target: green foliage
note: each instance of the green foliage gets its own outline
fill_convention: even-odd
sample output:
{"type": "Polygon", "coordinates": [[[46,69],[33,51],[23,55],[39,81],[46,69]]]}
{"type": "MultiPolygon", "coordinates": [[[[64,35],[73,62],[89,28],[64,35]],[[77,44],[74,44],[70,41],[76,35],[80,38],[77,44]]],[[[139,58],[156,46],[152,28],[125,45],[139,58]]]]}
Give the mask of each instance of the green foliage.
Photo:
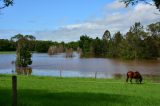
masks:
{"type": "Polygon", "coordinates": [[[113,39],[112,42],[112,57],[120,57],[121,48],[121,44],[123,40],[123,37],[121,33],[119,32],[121,31],[119,31],[115,33],[112,39],[113,39]]]}
{"type": "Polygon", "coordinates": [[[156,38],[160,38],[160,22],[156,22],[158,23],[153,23],[149,25],[148,26],[147,30],[148,30],[150,35],[156,37],[156,38]]]}
{"type": "Polygon", "coordinates": [[[97,57],[104,55],[103,54],[103,44],[102,39],[101,41],[98,37],[95,39],[93,39],[92,43],[91,54],[92,52],[94,56],[97,57]]]}
{"type": "Polygon", "coordinates": [[[50,46],[54,45],[52,41],[36,41],[35,48],[35,50],[36,52],[47,53],[50,46]]]}
{"type": "Polygon", "coordinates": [[[101,40],[97,37],[96,39],[89,38],[88,36],[81,36],[80,38],[79,47],[82,48],[83,52],[83,55],[81,56],[88,57],[111,57],[115,58],[134,59],[155,59],[159,57],[160,57],[160,22],[155,23],[148,25],[147,31],[146,33],[140,22],[136,22],[133,26],[131,26],[128,32],[123,36],[122,35],[120,32],[116,32],[111,38],[110,32],[107,30],[105,31],[103,36],[101,40]]]}
{"type": "MultiPolygon", "coordinates": [[[[127,54],[123,54],[123,56],[130,54],[131,58],[130,56],[129,58],[136,59],[143,57],[141,56],[142,52],[143,48],[142,50],[143,46],[142,43],[143,43],[144,35],[146,34],[143,29],[143,25],[142,27],[140,23],[135,23],[130,29],[128,33],[127,32],[126,37],[125,41],[126,39],[126,44],[127,44],[126,46],[127,48],[124,53],[129,53],[127,54]]],[[[128,58],[128,56],[126,57],[128,58]]]]}
{"type": "Polygon", "coordinates": [[[85,54],[89,53],[91,48],[92,38],[91,38],[86,35],[83,35],[80,37],[79,46],[82,50],[83,54],[85,54]]]}
{"type": "Polygon", "coordinates": [[[74,51],[76,51],[79,46],[79,42],[77,41],[78,42],[71,41],[73,42],[69,42],[65,44],[65,47],[68,48],[73,48],[74,51]]]}
{"type": "Polygon", "coordinates": [[[47,53],[50,46],[55,46],[59,47],[62,46],[66,48],[73,48],[74,51],[76,51],[79,45],[79,44],[78,40],[77,42],[72,42],[74,41],[66,43],[64,42],[60,42],[46,41],[36,40],[34,36],[30,35],[27,35],[23,36],[22,34],[18,34],[16,35],[9,40],[7,39],[0,39],[0,51],[16,51],[16,47],[18,46],[18,42],[17,41],[22,38],[24,37],[24,38],[28,40],[28,46],[30,51],[33,51],[43,53],[47,53]]]}
{"type": "Polygon", "coordinates": [[[31,35],[25,35],[25,36],[21,34],[18,34],[11,38],[12,41],[16,41],[17,43],[17,47],[16,56],[17,54],[16,61],[16,66],[19,67],[27,67],[27,66],[32,64],[32,62],[31,58],[32,54],[30,52],[30,42],[28,41],[33,40],[35,40],[35,37],[31,37],[31,35]]]}
{"type": "Polygon", "coordinates": [[[148,36],[145,40],[145,45],[144,43],[145,47],[145,52],[143,54],[145,58],[155,58],[159,56],[158,51],[159,49],[157,43],[156,45],[156,41],[152,36],[148,36]]]}
{"type": "Polygon", "coordinates": [[[16,43],[9,40],[5,39],[4,39],[0,39],[0,51],[15,51],[16,49],[15,44],[16,43]]]}
{"type": "Polygon", "coordinates": [[[16,35],[16,36],[11,38],[11,40],[1,39],[0,40],[0,51],[14,51],[18,44],[17,40],[22,38],[26,39],[28,43],[27,43],[29,50],[29,51],[33,51],[38,52],[47,53],[50,46],[63,47],[63,51],[68,48],[73,48],[74,51],[76,51],[78,47],[82,49],[81,54],[82,57],[109,57],[114,58],[135,59],[156,59],[160,57],[160,22],[153,23],[149,25],[148,25],[146,29],[142,26],[140,22],[136,22],[135,24],[131,26],[129,30],[126,34],[122,35],[120,31],[116,32],[112,37],[108,30],[105,31],[102,37],[102,39],[98,38],[98,37],[94,39],[86,35],[81,36],[79,41],[75,42],[69,42],[67,43],[63,42],[57,43],[59,42],[47,41],[43,41],[35,40],[34,36],[28,35],[24,36],[20,34],[16,35]]]}

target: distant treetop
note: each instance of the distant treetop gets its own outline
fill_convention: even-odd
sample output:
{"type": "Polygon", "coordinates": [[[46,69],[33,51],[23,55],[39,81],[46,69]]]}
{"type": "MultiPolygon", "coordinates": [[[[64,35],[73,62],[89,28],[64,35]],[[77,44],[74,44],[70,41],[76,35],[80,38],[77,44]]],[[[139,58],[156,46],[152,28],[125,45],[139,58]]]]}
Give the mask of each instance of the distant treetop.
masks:
{"type": "Polygon", "coordinates": [[[11,6],[13,5],[13,1],[15,0],[0,0],[0,9],[2,9],[6,7],[11,6]]]}
{"type": "Polygon", "coordinates": [[[119,0],[122,2],[126,4],[126,6],[131,5],[129,4],[134,5],[135,5],[139,3],[139,2],[143,2],[147,4],[152,5],[157,7],[157,10],[158,8],[160,12],[160,0],[152,0],[154,4],[150,3],[150,0],[119,0]]]}

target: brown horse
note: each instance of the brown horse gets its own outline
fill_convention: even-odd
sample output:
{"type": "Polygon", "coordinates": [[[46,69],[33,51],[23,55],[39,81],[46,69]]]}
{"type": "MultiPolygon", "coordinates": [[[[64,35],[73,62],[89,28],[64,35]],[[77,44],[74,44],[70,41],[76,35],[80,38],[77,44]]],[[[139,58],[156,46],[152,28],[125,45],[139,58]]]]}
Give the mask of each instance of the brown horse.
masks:
{"type": "Polygon", "coordinates": [[[128,82],[129,77],[130,79],[131,84],[132,83],[132,79],[136,79],[136,83],[139,83],[137,82],[141,83],[142,82],[142,78],[141,74],[137,71],[136,72],[130,71],[127,72],[127,77],[126,82],[128,82]]]}

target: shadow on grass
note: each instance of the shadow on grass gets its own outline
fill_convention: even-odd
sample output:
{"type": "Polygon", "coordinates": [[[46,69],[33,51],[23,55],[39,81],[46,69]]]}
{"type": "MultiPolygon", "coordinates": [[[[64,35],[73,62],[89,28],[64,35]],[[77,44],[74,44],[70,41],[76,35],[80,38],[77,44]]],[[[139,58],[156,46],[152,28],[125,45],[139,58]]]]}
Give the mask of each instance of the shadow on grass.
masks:
{"type": "MultiPolygon", "coordinates": [[[[55,92],[51,92],[44,90],[35,90],[21,89],[19,90],[18,91],[18,106],[118,106],[131,105],[129,106],[143,105],[145,106],[151,104],[153,105],[150,101],[143,99],[139,97],[129,96],[125,95],[113,94],[95,93],[79,92],[61,92],[57,93],[55,90],[55,92]]],[[[12,97],[11,90],[1,89],[0,90],[0,105],[3,106],[11,106],[12,97]]]]}
{"type": "MultiPolygon", "coordinates": [[[[18,90],[18,106],[55,106],[102,106],[111,105],[124,104],[126,103],[125,98],[129,98],[126,96],[122,95],[110,94],[92,93],[85,93],[77,92],[79,93],[73,92],[63,92],[57,93],[40,90],[18,90]]],[[[1,106],[10,106],[11,104],[12,99],[11,90],[0,89],[1,92],[0,101],[1,106]]]]}

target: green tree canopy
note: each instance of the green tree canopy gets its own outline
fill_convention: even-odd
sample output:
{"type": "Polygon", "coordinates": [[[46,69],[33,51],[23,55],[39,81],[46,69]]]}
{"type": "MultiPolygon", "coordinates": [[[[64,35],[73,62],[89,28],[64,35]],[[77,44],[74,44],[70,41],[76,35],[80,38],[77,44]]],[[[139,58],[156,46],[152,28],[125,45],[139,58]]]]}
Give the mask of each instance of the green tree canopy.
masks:
{"type": "Polygon", "coordinates": [[[152,35],[152,36],[160,38],[160,22],[156,22],[158,23],[153,23],[149,25],[148,26],[147,30],[149,31],[150,35],[152,35]]]}
{"type": "Polygon", "coordinates": [[[30,47],[29,42],[30,40],[34,40],[36,38],[31,35],[25,35],[25,36],[21,34],[18,34],[16,35],[15,36],[11,38],[11,40],[15,40],[17,43],[17,51],[16,56],[17,54],[16,61],[16,66],[19,67],[27,67],[27,66],[32,64],[32,60],[31,59],[32,55],[30,51],[30,47]]]}

